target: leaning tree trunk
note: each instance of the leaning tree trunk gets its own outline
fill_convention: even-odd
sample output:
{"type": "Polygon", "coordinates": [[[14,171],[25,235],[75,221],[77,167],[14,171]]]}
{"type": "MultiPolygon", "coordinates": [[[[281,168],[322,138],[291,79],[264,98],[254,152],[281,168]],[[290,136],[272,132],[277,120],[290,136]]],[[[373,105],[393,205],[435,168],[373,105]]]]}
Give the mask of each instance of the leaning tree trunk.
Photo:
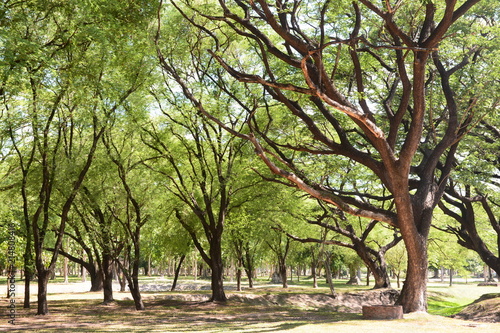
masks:
{"type": "MultiPolygon", "coordinates": [[[[391,288],[390,276],[387,270],[387,266],[385,262],[384,254],[378,252],[376,260],[363,260],[366,265],[367,265],[369,273],[372,274],[375,281],[375,285],[373,289],[387,288],[391,288]]],[[[368,280],[368,275],[367,278],[368,280]]]]}
{"type": "Polygon", "coordinates": [[[175,269],[174,278],[171,289],[171,291],[174,291],[176,287],[182,264],[187,255],[183,254],[180,258],[178,263],[175,269]]]}
{"type": "Polygon", "coordinates": [[[143,310],[145,309],[141,294],[140,292],[139,283],[138,277],[134,274],[135,275],[131,277],[127,274],[125,274],[129,283],[129,288],[134,301],[135,306],[136,310],[143,310]]]}
{"type": "MultiPolygon", "coordinates": [[[[135,287],[131,287],[129,283],[129,285],[130,290],[132,297],[133,297],[136,310],[144,310],[145,308],[143,303],[141,294],[139,288],[134,286],[135,287]]],[[[138,285],[138,281],[134,283],[138,285]]]]}

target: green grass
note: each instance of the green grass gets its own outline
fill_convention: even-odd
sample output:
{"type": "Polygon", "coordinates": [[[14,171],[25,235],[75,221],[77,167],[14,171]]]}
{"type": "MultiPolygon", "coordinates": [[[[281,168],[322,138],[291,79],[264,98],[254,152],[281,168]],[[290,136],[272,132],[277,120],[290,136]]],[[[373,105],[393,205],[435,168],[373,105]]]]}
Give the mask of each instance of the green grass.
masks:
{"type": "Polygon", "coordinates": [[[436,315],[445,316],[449,317],[459,312],[469,304],[462,304],[456,301],[451,301],[439,296],[429,296],[428,299],[428,313],[436,315]]]}

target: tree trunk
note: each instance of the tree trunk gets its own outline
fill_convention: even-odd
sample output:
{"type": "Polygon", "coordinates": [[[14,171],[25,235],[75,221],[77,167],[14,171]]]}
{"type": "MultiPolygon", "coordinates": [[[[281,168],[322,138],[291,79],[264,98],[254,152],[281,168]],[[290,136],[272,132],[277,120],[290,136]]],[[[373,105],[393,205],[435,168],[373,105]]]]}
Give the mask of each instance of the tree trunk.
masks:
{"type": "Polygon", "coordinates": [[[114,301],[113,296],[113,287],[112,289],[113,282],[112,265],[112,261],[110,255],[105,253],[104,255],[103,253],[103,261],[102,261],[104,281],[103,282],[103,291],[104,297],[103,304],[108,304],[114,301]]]}
{"type": "Polygon", "coordinates": [[[180,257],[179,262],[175,269],[174,278],[171,289],[171,291],[174,291],[176,287],[182,264],[187,255],[184,254],[180,257]]]}
{"type": "Polygon", "coordinates": [[[311,274],[313,278],[313,288],[318,288],[317,278],[316,273],[316,264],[317,263],[313,262],[311,264],[311,274]]]}
{"type": "Polygon", "coordinates": [[[223,277],[224,269],[223,271],[222,251],[221,247],[220,240],[214,240],[210,246],[211,258],[211,283],[212,295],[209,301],[212,302],[226,302],[227,300],[224,289],[223,284],[223,277]]]}
{"type": "MultiPolygon", "coordinates": [[[[436,203],[436,198],[440,196],[437,194],[438,186],[430,181],[428,184],[424,184],[419,188],[414,196],[410,197],[407,192],[395,193],[395,200],[399,227],[407,252],[407,266],[406,277],[399,297],[396,304],[403,306],[403,313],[418,312],[427,312],[427,293],[428,263],[427,242],[432,220],[432,213],[436,203]]],[[[405,181],[404,184],[397,185],[398,188],[407,188],[408,184],[405,181]]]]}
{"type": "Polygon", "coordinates": [[[334,287],[331,268],[331,253],[326,253],[325,256],[325,261],[324,265],[326,274],[326,279],[330,289],[331,293],[334,298],[336,297],[336,293],[334,287]]]}
{"type": "Polygon", "coordinates": [[[91,286],[90,290],[91,292],[102,291],[103,289],[103,272],[97,268],[95,268],[96,267],[92,265],[90,266],[94,268],[90,270],[83,268],[82,271],[82,276],[84,276],[87,274],[84,272],[88,271],[91,281],[91,286]]]}
{"type": "Polygon", "coordinates": [[[349,266],[349,274],[350,278],[346,284],[349,285],[359,285],[360,283],[360,281],[358,277],[356,267],[351,266],[350,268],[349,266]]]}
{"type": "Polygon", "coordinates": [[[116,275],[118,278],[119,283],[120,287],[120,292],[125,292],[126,290],[127,280],[125,275],[123,271],[123,270],[120,269],[120,272],[117,272],[116,275]]]}
{"type": "Polygon", "coordinates": [[[146,275],[149,276],[151,276],[151,254],[148,255],[147,271],[146,275]]]}
{"type": "Polygon", "coordinates": [[[243,261],[241,251],[238,255],[237,261],[236,274],[236,280],[237,284],[236,289],[237,291],[241,291],[242,289],[241,284],[243,265],[244,264],[243,261]]]}
{"type": "Polygon", "coordinates": [[[38,296],[37,294],[38,302],[38,306],[37,315],[44,315],[48,314],[47,290],[48,282],[52,272],[49,270],[39,267],[37,271],[38,271],[38,296]]]}
{"type": "Polygon", "coordinates": [[[251,269],[245,269],[246,274],[248,279],[249,288],[254,288],[253,275],[253,270],[251,269]]]}
{"type": "Polygon", "coordinates": [[[140,293],[138,277],[134,276],[132,279],[131,284],[129,281],[129,287],[132,297],[133,297],[136,310],[144,310],[145,308],[142,299],[141,293],[140,293]]]}
{"type": "Polygon", "coordinates": [[[279,272],[281,279],[283,288],[288,288],[287,272],[287,268],[285,263],[281,262],[279,264],[279,272]]]}
{"type": "Polygon", "coordinates": [[[374,289],[385,288],[391,288],[391,284],[389,275],[385,267],[384,268],[380,267],[377,269],[372,270],[370,269],[369,271],[373,277],[375,281],[375,284],[374,289]]]}
{"type": "Polygon", "coordinates": [[[242,271],[241,267],[237,267],[236,272],[236,279],[237,285],[236,290],[238,291],[242,291],[241,283],[242,275],[242,271]]]}
{"type": "Polygon", "coordinates": [[[31,270],[31,266],[25,264],[25,268],[24,285],[24,301],[23,308],[28,309],[26,308],[30,308],[30,285],[33,274],[31,270]]]}
{"type": "Polygon", "coordinates": [[[250,246],[248,246],[245,252],[245,256],[246,260],[243,261],[243,265],[248,279],[249,288],[253,288],[254,286],[253,279],[255,271],[253,258],[250,252],[250,246]]]}
{"type": "Polygon", "coordinates": [[[63,262],[63,271],[64,279],[64,283],[68,283],[69,282],[68,277],[69,272],[68,271],[68,258],[66,257],[64,257],[63,262]]]}
{"type": "Polygon", "coordinates": [[[416,246],[410,242],[410,244],[406,243],[408,256],[408,261],[406,279],[404,282],[402,290],[396,304],[402,305],[404,313],[415,312],[427,312],[427,276],[428,272],[427,249],[425,240],[422,237],[422,241],[416,246]]]}
{"type": "MultiPolygon", "coordinates": [[[[23,308],[30,308],[30,284],[33,277],[33,261],[31,247],[32,242],[31,241],[31,230],[27,229],[27,235],[26,244],[24,256],[24,270],[25,274],[24,279],[24,301],[23,308]]],[[[29,224],[26,226],[29,227],[29,224]]]]}
{"type": "Polygon", "coordinates": [[[87,271],[84,266],[85,265],[81,265],[80,267],[81,275],[81,280],[82,282],[86,282],[86,271],[87,271]]]}

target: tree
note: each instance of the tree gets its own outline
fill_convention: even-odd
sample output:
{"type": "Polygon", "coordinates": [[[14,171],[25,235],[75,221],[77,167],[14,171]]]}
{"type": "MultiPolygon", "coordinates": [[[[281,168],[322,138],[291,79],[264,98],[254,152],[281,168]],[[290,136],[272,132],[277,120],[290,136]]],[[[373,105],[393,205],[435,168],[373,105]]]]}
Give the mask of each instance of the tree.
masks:
{"type": "MultiPolygon", "coordinates": [[[[444,197],[439,206],[443,213],[452,218],[456,223],[448,222],[447,226],[441,226],[440,230],[456,235],[458,244],[477,253],[483,262],[496,272],[500,277],[500,220],[497,216],[500,207],[498,195],[500,172],[500,156],[498,148],[500,133],[496,119],[497,113],[492,113],[487,119],[483,119],[472,132],[470,140],[466,140],[455,177],[449,180],[444,197]]],[[[499,104],[500,97],[493,97],[493,103],[499,104]]]]}
{"type": "Polygon", "coordinates": [[[26,257],[27,283],[31,275],[30,267],[31,253],[30,246],[34,247],[34,260],[38,278],[38,314],[42,315],[48,312],[46,289],[49,276],[54,271],[71,208],[90,168],[99,142],[110,115],[118,110],[131,93],[140,85],[143,67],[129,55],[123,57],[127,49],[138,46],[128,39],[117,46],[117,27],[122,35],[129,36],[124,27],[137,27],[139,23],[144,23],[145,6],[133,12],[128,4],[122,7],[101,3],[91,6],[81,1],[68,1],[64,3],[48,1],[24,1],[2,5],[2,26],[6,27],[2,34],[2,75],[1,90],[3,97],[2,111],[8,115],[8,134],[17,156],[21,177],[19,194],[23,203],[23,212],[27,233],[26,257]],[[44,252],[47,247],[54,249],[49,260],[45,261],[44,252]],[[139,69],[135,71],[114,71],[121,66],[139,69]],[[51,230],[57,230],[52,238],[51,230]],[[127,15],[120,16],[120,10],[127,15]]]}
{"type": "MultiPolygon", "coordinates": [[[[264,226],[262,222],[262,218],[257,212],[258,208],[254,210],[240,209],[245,210],[233,213],[227,224],[228,235],[232,250],[237,262],[237,269],[236,273],[237,279],[237,290],[241,292],[241,286],[242,270],[247,275],[249,289],[254,287],[254,277],[258,262],[258,255],[262,255],[263,240],[265,239],[265,234],[269,231],[268,227],[264,226]]],[[[251,205],[256,208],[257,205],[251,205]]],[[[263,203],[259,201],[258,203],[263,203]]]]}
{"type": "MultiPolygon", "coordinates": [[[[332,245],[336,245],[354,250],[373,275],[375,279],[375,289],[380,288],[391,288],[390,277],[387,271],[387,266],[385,256],[386,252],[399,243],[402,237],[396,233],[393,233],[392,240],[383,245],[381,245],[377,238],[373,236],[375,227],[376,228],[379,221],[373,220],[364,227],[360,222],[358,227],[352,225],[356,225],[343,215],[341,211],[335,212],[329,211],[327,207],[321,206],[322,210],[321,214],[317,214],[314,219],[306,219],[309,224],[319,226],[325,230],[323,239],[310,237],[306,238],[302,238],[295,235],[287,234],[293,239],[305,243],[315,243],[332,245]],[[329,231],[333,231],[335,235],[327,239],[325,233],[329,231]],[[371,245],[372,242],[375,246],[371,245]]],[[[391,237],[384,234],[378,238],[389,239],[391,237]]]]}
{"type": "Polygon", "coordinates": [[[444,202],[440,204],[440,207],[445,214],[453,218],[458,223],[457,227],[450,222],[445,228],[441,229],[456,236],[458,244],[477,253],[486,265],[493,269],[500,277],[500,256],[497,254],[500,248],[500,222],[494,213],[495,209],[498,205],[494,199],[480,193],[473,195],[470,186],[465,186],[462,193],[458,189],[452,182],[444,198],[444,202]],[[493,231],[496,236],[496,240],[490,240],[493,231]],[[485,232],[480,229],[486,228],[490,232],[485,232]],[[487,221],[487,226],[483,225],[482,221],[487,221]],[[482,210],[482,213],[477,212],[482,210]]]}
{"type": "Polygon", "coordinates": [[[407,266],[407,254],[404,245],[400,243],[391,250],[387,252],[386,257],[389,269],[391,270],[392,274],[396,276],[397,288],[400,288],[401,275],[405,270],[407,266]]]}
{"type": "MultiPolygon", "coordinates": [[[[213,41],[211,55],[235,79],[245,84],[246,92],[255,98],[250,104],[232,94],[235,102],[248,110],[248,133],[228,131],[253,143],[258,155],[271,171],[283,177],[314,197],[353,215],[383,222],[400,229],[408,254],[407,276],[399,301],[405,312],[426,311],[427,242],[433,211],[443,194],[446,180],[453,168],[458,144],[473,121],[474,112],[482,99],[462,100],[455,92],[457,86],[454,78],[471,62],[468,55],[478,55],[478,43],[465,47],[455,47],[454,42],[469,37],[459,22],[480,26],[483,21],[470,10],[480,0],[468,0],[459,4],[453,0],[437,3],[431,1],[379,6],[368,0],[356,2],[329,2],[314,4],[297,1],[271,3],[261,0],[253,2],[237,1],[233,3],[219,1],[217,5],[198,8],[187,2],[176,5],[186,19],[213,41]],[[339,161],[351,161],[373,175],[373,187],[387,194],[383,197],[365,192],[362,187],[341,189],[332,187],[327,179],[312,179],[302,172],[301,163],[321,163],[319,156],[339,161]],[[275,128],[272,118],[287,111],[293,126],[288,134],[275,128]],[[246,49],[231,44],[233,40],[242,45],[235,35],[244,40],[246,49]],[[247,87],[252,84],[260,86],[261,90],[247,87]],[[390,198],[391,204],[382,206],[390,198]],[[213,22],[209,29],[206,22],[213,22]]],[[[470,92],[476,88],[473,81],[465,84],[470,92]]],[[[213,120],[226,127],[224,120],[212,115],[213,120]]],[[[225,87],[222,81],[218,87],[224,91],[225,87]]]]}
{"type": "MultiPolygon", "coordinates": [[[[126,279],[135,304],[136,310],[144,310],[144,306],[140,292],[138,275],[139,277],[139,271],[141,258],[141,230],[145,224],[151,217],[151,212],[156,210],[150,208],[148,214],[148,205],[156,201],[151,199],[155,196],[152,183],[145,181],[144,177],[139,176],[144,174],[145,168],[142,164],[144,157],[141,150],[137,150],[139,139],[134,136],[134,129],[127,131],[120,137],[108,130],[103,137],[103,141],[110,159],[115,164],[117,173],[122,188],[115,201],[120,202],[120,197],[125,199],[124,205],[119,203],[112,206],[111,211],[113,218],[117,220],[123,231],[125,242],[124,252],[122,252],[123,260],[116,260],[126,279]]],[[[118,126],[122,128],[125,126],[118,126]]]]}
{"type": "MultiPolygon", "coordinates": [[[[175,100],[175,94],[171,88],[165,95],[157,91],[154,95],[167,122],[158,124],[152,123],[143,125],[144,134],[143,141],[151,150],[154,155],[145,163],[162,177],[158,182],[176,198],[177,205],[174,209],[177,220],[185,228],[204,261],[211,268],[212,296],[210,301],[227,301],[223,286],[222,238],[227,217],[232,209],[242,205],[247,196],[240,200],[240,192],[253,185],[240,180],[236,175],[242,175],[245,162],[242,154],[245,142],[226,134],[224,130],[207,121],[204,117],[193,112],[190,105],[181,100],[175,100]],[[163,160],[163,165],[158,162],[163,160]]],[[[167,72],[171,66],[164,58],[163,66],[167,72]]],[[[220,107],[225,108],[230,107],[222,100],[218,100],[220,107]]],[[[164,82],[167,87],[172,83],[164,82]]]]}

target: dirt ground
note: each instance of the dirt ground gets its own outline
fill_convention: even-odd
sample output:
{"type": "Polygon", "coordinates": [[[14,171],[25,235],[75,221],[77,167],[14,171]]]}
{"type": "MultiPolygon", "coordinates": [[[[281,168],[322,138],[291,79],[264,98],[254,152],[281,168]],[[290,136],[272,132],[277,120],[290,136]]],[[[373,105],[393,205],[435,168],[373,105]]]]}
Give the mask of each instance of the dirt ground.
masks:
{"type": "Polygon", "coordinates": [[[489,322],[500,323],[500,293],[495,294],[486,294],[481,297],[472,304],[468,306],[461,311],[457,314],[452,317],[456,318],[475,321],[480,322],[489,322]]]}
{"type": "MultiPolygon", "coordinates": [[[[146,311],[135,311],[129,293],[114,292],[116,302],[106,306],[101,304],[102,293],[98,292],[93,293],[85,292],[86,284],[73,283],[68,285],[62,284],[53,284],[49,290],[49,316],[36,316],[36,303],[32,303],[32,309],[22,309],[22,298],[18,299],[15,325],[8,324],[7,311],[3,312],[0,321],[0,331],[19,332],[67,332],[71,331],[86,332],[289,332],[293,333],[354,332],[447,332],[451,333],[470,332],[500,332],[500,323],[470,321],[475,316],[450,318],[421,313],[407,314],[402,320],[384,321],[365,321],[360,314],[362,304],[383,304],[395,296],[388,291],[367,291],[342,293],[335,299],[328,295],[320,293],[304,293],[291,291],[287,293],[276,293],[277,289],[267,288],[242,292],[228,291],[229,302],[225,304],[206,303],[209,293],[202,288],[203,284],[185,289],[196,289],[196,292],[165,292],[160,284],[149,284],[143,294],[146,311]]],[[[478,304],[484,307],[474,309],[476,314],[490,312],[498,314],[498,308],[478,304]]],[[[1,294],[2,309],[7,309],[8,300],[1,294]]],[[[491,302],[493,298],[481,301],[491,302]]]]}

